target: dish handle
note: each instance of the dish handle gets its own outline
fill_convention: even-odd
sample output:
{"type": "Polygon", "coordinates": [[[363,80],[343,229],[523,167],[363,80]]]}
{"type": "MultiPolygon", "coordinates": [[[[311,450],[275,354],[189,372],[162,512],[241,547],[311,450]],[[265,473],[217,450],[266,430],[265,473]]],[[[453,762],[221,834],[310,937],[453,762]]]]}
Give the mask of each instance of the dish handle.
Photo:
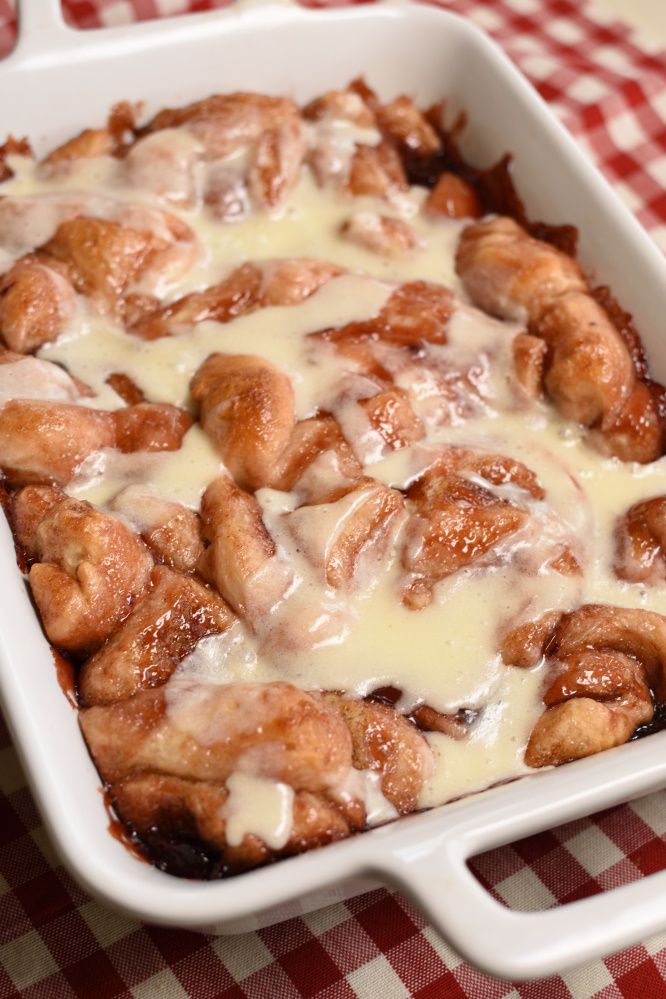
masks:
{"type": "Polygon", "coordinates": [[[73,30],[67,26],[62,11],[61,0],[17,0],[17,23],[18,33],[15,51],[23,55],[39,52],[48,52],[62,47],[62,43],[71,37],[73,30]]]}
{"type": "Polygon", "coordinates": [[[389,839],[386,827],[367,834],[372,852],[367,859],[367,871],[400,888],[422,909],[437,930],[471,963],[496,976],[520,981],[554,974],[646,939],[666,928],[666,870],[628,885],[544,911],[517,911],[506,908],[479,883],[468,866],[470,857],[632,800],[666,787],[666,731],[557,767],[539,769],[517,779],[435,809],[401,819],[404,829],[399,841],[389,839]]]}
{"type": "Polygon", "coordinates": [[[377,830],[377,856],[369,866],[410,895],[436,928],[468,961],[499,977],[522,980],[550,975],[646,939],[666,928],[666,870],[622,887],[543,911],[517,911],[506,908],[479,883],[468,866],[470,858],[489,850],[666,787],[666,730],[641,740],[554,769],[546,768],[483,793],[403,821],[405,830],[402,840],[382,851],[382,830],[377,830]]]}
{"type": "MultiPolygon", "coordinates": [[[[81,30],[68,25],[64,18],[60,0],[16,0],[18,28],[17,39],[14,51],[9,58],[22,63],[34,57],[51,59],[58,53],[81,49],[81,30]]],[[[159,37],[169,38],[182,35],[184,19],[197,27],[191,30],[205,33],[215,18],[244,15],[259,18],[269,13],[274,18],[279,15],[303,10],[295,0],[233,0],[228,6],[220,9],[197,13],[190,13],[186,18],[167,15],[151,20],[145,25],[131,24],[132,31],[148,30],[154,43],[159,37]]],[[[123,46],[126,42],[126,27],[107,27],[102,30],[86,31],[85,45],[89,56],[96,48],[104,54],[110,44],[118,43],[123,46]]],[[[380,0],[380,2],[407,2],[407,0],[380,0]]]]}
{"type": "Polygon", "coordinates": [[[447,830],[442,829],[438,835],[391,852],[391,857],[382,865],[384,880],[389,879],[414,901],[441,935],[471,963],[493,975],[513,980],[527,980],[551,975],[633,944],[662,930],[666,921],[666,870],[622,887],[551,909],[539,911],[516,911],[505,907],[485,889],[470,870],[468,859],[480,850],[474,836],[461,835],[455,824],[447,830]]]}

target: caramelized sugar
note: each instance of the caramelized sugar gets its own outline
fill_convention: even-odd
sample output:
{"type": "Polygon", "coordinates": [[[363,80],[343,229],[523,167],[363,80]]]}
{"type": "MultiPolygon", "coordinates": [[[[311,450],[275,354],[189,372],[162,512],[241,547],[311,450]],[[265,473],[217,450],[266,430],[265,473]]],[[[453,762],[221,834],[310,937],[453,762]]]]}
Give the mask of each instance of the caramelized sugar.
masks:
{"type": "Polygon", "coordinates": [[[54,661],[58,683],[61,689],[73,709],[78,710],[78,699],[75,667],[70,659],[51,645],[50,649],[54,661]]]}
{"type": "Polygon", "coordinates": [[[105,808],[109,822],[108,827],[108,831],[111,836],[122,844],[132,854],[134,858],[144,863],[148,863],[149,861],[138,837],[133,833],[119,820],[115,814],[108,789],[104,788],[100,788],[105,808]]]}

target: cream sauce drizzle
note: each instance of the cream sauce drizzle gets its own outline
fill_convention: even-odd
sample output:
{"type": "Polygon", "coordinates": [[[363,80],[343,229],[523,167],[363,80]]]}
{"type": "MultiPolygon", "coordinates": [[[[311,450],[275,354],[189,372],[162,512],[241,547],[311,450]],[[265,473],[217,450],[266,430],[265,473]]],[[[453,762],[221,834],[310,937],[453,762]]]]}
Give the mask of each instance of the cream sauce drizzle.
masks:
{"type": "Polygon", "coordinates": [[[272,849],[282,849],[288,841],[292,831],[294,791],[288,784],[236,771],[226,781],[229,796],[222,809],[222,814],[226,821],[225,835],[230,847],[239,846],[247,834],[256,836],[272,849]]]}
{"type": "Polygon", "coordinates": [[[304,172],[290,198],[270,215],[271,226],[267,226],[267,213],[257,211],[237,221],[223,225],[201,209],[200,199],[190,209],[161,201],[148,189],[128,186],[118,174],[118,161],[107,157],[81,162],[67,172],[46,176],[30,160],[11,156],[8,161],[17,174],[2,186],[8,200],[0,211],[0,242],[16,257],[51,237],[66,210],[58,210],[58,202],[76,205],[66,215],[88,212],[97,216],[108,216],[126,204],[136,202],[168,210],[188,224],[195,233],[203,253],[189,271],[171,284],[170,300],[216,282],[241,261],[283,257],[314,256],[388,281],[432,280],[460,290],[453,262],[454,251],[463,222],[443,219],[432,220],[419,211],[427,192],[417,186],[390,201],[378,202],[377,198],[336,195],[330,188],[320,189],[309,172],[304,172]],[[385,258],[340,238],[340,227],[352,214],[370,210],[411,223],[422,246],[403,258],[385,258]],[[10,217],[14,212],[14,199],[30,199],[29,206],[24,207],[20,226],[10,217]],[[13,242],[4,236],[5,229],[14,234],[13,242]]]}
{"type": "Polygon", "coordinates": [[[150,401],[167,401],[182,405],[190,403],[189,386],[193,375],[211,353],[250,354],[265,357],[289,374],[294,384],[298,419],[310,416],[332,392],[347,368],[326,342],[306,339],[306,334],[322,329],[321,322],[328,320],[330,325],[337,326],[372,316],[381,308],[390,292],[388,285],[350,273],[331,280],[314,295],[298,306],[271,307],[240,317],[228,323],[209,321],[201,322],[187,332],[147,342],[122,330],[108,320],[100,319],[77,325],[40,351],[40,357],[61,363],[103,397],[110,392],[104,380],[119,369],[131,377],[150,401]]]}
{"type": "Polygon", "coordinates": [[[351,768],[345,779],[332,790],[331,796],[339,801],[348,802],[359,800],[364,804],[367,824],[371,826],[385,822],[398,817],[398,813],[394,805],[389,802],[384,795],[381,788],[382,775],[376,771],[351,768]]]}
{"type": "Polygon", "coordinates": [[[122,454],[117,451],[109,450],[91,455],[79,468],[77,477],[69,484],[67,491],[74,497],[105,507],[115,495],[130,485],[148,485],[156,495],[197,509],[206,486],[225,468],[208,438],[197,424],[185,434],[180,449],[173,452],[122,454]]]}
{"type": "MultiPolygon", "coordinates": [[[[262,310],[225,324],[209,321],[160,341],[142,342],[111,321],[78,308],[65,334],[39,352],[42,359],[57,362],[92,387],[94,395],[77,403],[112,410],[122,402],[104,382],[113,371],[128,373],[150,400],[190,405],[189,382],[199,365],[213,351],[266,356],[292,377],[299,419],[324,405],[336,415],[369,476],[401,489],[428,467],[442,443],[481,448],[518,458],[536,473],[547,494],[542,504],[514,491],[510,497],[530,512],[529,524],[483,560],[438,584],[432,605],[414,613],[399,601],[403,578],[398,558],[405,522],[397,517],[391,551],[385,558],[366,558],[350,591],[334,591],[326,585],[321,564],[311,551],[324,552],[349,512],[349,501],[330,505],[318,519],[297,510],[298,497],[260,490],[264,519],[277,544],[276,567],[292,581],[259,634],[251,636],[240,622],[221,636],[206,637],[178,669],[168,686],[169,709],[205,742],[215,724],[206,714],[206,684],[285,679],[309,689],[343,689],[362,695],[387,684],[401,688],[404,711],[423,701],[445,712],[467,707],[481,711],[468,736],[459,742],[440,734],[427,735],[437,764],[421,795],[420,806],[431,806],[525,772],[524,747],[541,707],[542,665],[529,671],[506,668],[497,654],[498,638],[510,626],[554,608],[568,609],[592,600],[663,610],[663,590],[619,582],[612,573],[614,524],[633,502],[666,492],[666,458],[644,468],[601,458],[573,425],[563,422],[547,405],[521,403],[511,372],[511,340],[521,325],[493,320],[459,300],[445,347],[427,346],[416,360],[391,347],[383,348],[382,363],[409,394],[429,433],[424,442],[388,454],[358,407],[364,387],[328,346],[305,339],[307,333],[371,317],[384,304],[394,282],[421,279],[443,283],[464,299],[453,264],[462,222],[431,219],[420,210],[426,193],[418,188],[385,202],[319,188],[307,170],[283,205],[270,215],[255,211],[223,225],[202,208],[202,187],[210,167],[195,162],[198,145],[192,134],[179,130],[146,139],[125,163],[105,157],[48,173],[22,157],[9,158],[16,175],[2,186],[0,209],[0,268],[50,237],[61,219],[79,210],[114,218],[132,203],[170,210],[195,233],[197,256],[186,272],[169,274],[168,300],[211,285],[243,261],[313,255],[342,265],[349,273],[329,282],[302,305],[262,310]],[[412,225],[419,245],[405,256],[386,259],[340,237],[341,224],[363,210],[400,218],[412,225]],[[544,563],[569,544],[585,569],[582,580],[549,572],[544,563]]],[[[195,425],[178,452],[155,455],[96,454],[83,465],[68,492],[105,508],[128,485],[149,488],[152,494],[197,508],[204,488],[224,468],[205,434],[195,425]]],[[[230,844],[253,832],[275,849],[285,845],[291,832],[292,789],[257,775],[237,772],[229,780],[225,814],[230,844]]],[[[370,824],[393,818],[396,812],[382,796],[376,773],[353,771],[338,789],[339,795],[364,800],[370,824]]],[[[0,369],[0,392],[48,398],[69,397],[61,374],[26,389],[18,363],[0,369]]],[[[343,170],[355,141],[377,142],[377,134],[325,124],[328,160],[343,170]]],[[[307,474],[322,479],[336,471],[322,460],[307,474]]],[[[245,166],[242,152],[221,164],[232,174],[245,166]]]]}

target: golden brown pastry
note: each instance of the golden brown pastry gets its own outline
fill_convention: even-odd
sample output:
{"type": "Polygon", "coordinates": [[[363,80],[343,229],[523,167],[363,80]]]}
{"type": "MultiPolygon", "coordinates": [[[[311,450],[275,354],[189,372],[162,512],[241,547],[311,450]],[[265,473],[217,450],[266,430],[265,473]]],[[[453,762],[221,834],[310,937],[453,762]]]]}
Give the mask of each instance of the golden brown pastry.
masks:
{"type": "Polygon", "coordinates": [[[244,199],[249,198],[261,209],[274,209],[296,183],[307,147],[303,125],[297,106],[288,99],[257,94],[240,92],[226,95],[215,95],[180,109],[165,109],[155,116],[142,131],[143,135],[164,129],[183,128],[198,142],[198,156],[212,165],[204,195],[205,201],[217,217],[223,220],[236,217],[245,212],[244,199]],[[239,167],[226,159],[233,153],[244,149],[249,155],[249,167],[239,167]]]}
{"type": "Polygon", "coordinates": [[[666,497],[659,496],[652,499],[634,504],[620,521],[616,529],[616,550],[615,571],[619,578],[632,582],[639,582],[656,585],[666,582],[666,497]]]}
{"type": "Polygon", "coordinates": [[[285,491],[296,490],[304,503],[332,502],[348,492],[352,485],[363,477],[363,469],[333,416],[318,416],[297,422],[274,470],[270,483],[273,488],[285,491]]]}
{"type": "Polygon", "coordinates": [[[115,428],[110,414],[70,403],[19,399],[7,401],[0,409],[0,461],[3,473],[9,482],[16,485],[29,483],[48,482],[63,485],[71,481],[77,469],[88,456],[102,449],[114,447],[116,442],[115,428]]]}
{"type": "Polygon", "coordinates": [[[155,339],[167,335],[183,326],[209,320],[226,322],[261,308],[297,304],[307,298],[327,281],[341,273],[340,268],[322,261],[303,259],[275,261],[260,265],[243,264],[222,281],[200,292],[195,292],[146,314],[132,328],[133,332],[145,339],[155,339]]]}
{"type": "Polygon", "coordinates": [[[295,423],[293,387],[290,378],[268,361],[252,355],[215,354],[209,357],[197,371],[191,383],[192,396],[200,406],[200,421],[231,474],[242,488],[255,489],[271,482],[277,464],[289,441],[295,423]]]}
{"type": "Polygon", "coordinates": [[[362,827],[364,809],[330,801],[323,795],[305,791],[296,791],[293,798],[291,831],[285,847],[271,848],[256,834],[246,833],[239,844],[230,844],[227,837],[227,813],[229,793],[223,783],[185,780],[176,777],[153,774],[143,774],[126,778],[110,786],[110,797],[119,815],[152,849],[160,864],[175,874],[209,876],[249,869],[278,858],[290,856],[345,838],[362,827]],[[200,849],[185,850],[185,844],[200,844],[200,849]]]}
{"type": "Polygon", "coordinates": [[[12,399],[0,407],[0,466],[7,480],[14,485],[42,482],[64,485],[71,481],[84,460],[95,452],[109,448],[116,448],[123,452],[177,450],[192,421],[186,412],[172,405],[144,403],[110,412],[69,403],[46,400],[12,399]]]}
{"type": "Polygon", "coordinates": [[[408,185],[400,157],[392,145],[385,143],[373,146],[358,143],[351,159],[346,186],[351,194],[357,196],[387,197],[396,192],[405,191],[408,185]]]}
{"type": "Polygon", "coordinates": [[[277,558],[275,545],[264,525],[259,504],[253,496],[241,489],[228,476],[219,476],[206,490],[202,499],[201,512],[204,536],[209,543],[202,556],[198,567],[200,574],[213,584],[237,614],[244,618],[252,628],[256,628],[284,593],[292,575],[277,558]]]}
{"type": "Polygon", "coordinates": [[[456,257],[456,269],[472,301],[485,311],[505,319],[528,320],[533,323],[538,322],[547,308],[556,300],[572,292],[587,293],[587,288],[579,266],[573,259],[548,244],[533,238],[515,221],[506,216],[469,225],[462,233],[456,257]]]}
{"type": "Polygon", "coordinates": [[[505,319],[528,320],[530,331],[544,340],[546,347],[542,357],[531,343],[521,339],[514,348],[518,377],[533,398],[538,392],[538,377],[542,376],[544,389],[562,415],[592,429],[602,449],[623,460],[646,463],[655,460],[663,452],[663,428],[658,402],[648,386],[640,380],[630,349],[604,309],[591,294],[577,262],[551,245],[533,238],[512,219],[501,217],[469,226],[462,234],[456,258],[457,271],[474,303],[491,314],[505,319]]]}
{"type": "Polygon", "coordinates": [[[234,151],[260,139],[266,132],[299,119],[297,106],[290,99],[245,92],[237,92],[223,95],[215,95],[180,108],[163,110],[153,117],[142,131],[151,132],[184,126],[199,140],[208,159],[217,159],[227,156],[234,151]]]}
{"type": "Polygon", "coordinates": [[[478,218],[482,213],[478,197],[473,187],[457,175],[447,172],[443,172],[424,202],[424,211],[431,216],[438,216],[455,219],[468,218],[478,218]]]}
{"type": "Polygon", "coordinates": [[[352,740],[342,717],[318,695],[311,694],[283,682],[266,683],[188,684],[184,680],[181,685],[141,690],[132,697],[106,706],[90,707],[80,715],[84,735],[103,778],[112,784],[134,773],[144,771],[177,776],[192,780],[225,781],[235,770],[287,783],[297,790],[326,791],[344,778],[351,765],[352,740]]]}
{"type": "Polygon", "coordinates": [[[340,233],[343,238],[376,254],[386,257],[399,257],[407,254],[418,246],[418,238],[413,228],[402,220],[370,212],[359,212],[350,217],[341,227],[340,233]]]}
{"type": "Polygon", "coordinates": [[[298,550],[322,572],[327,584],[336,589],[350,589],[358,575],[372,570],[372,566],[383,561],[404,513],[404,502],[401,493],[387,487],[372,479],[366,479],[335,502],[327,505],[326,514],[333,517],[335,527],[326,537],[311,531],[312,520],[320,515],[316,505],[304,506],[286,515],[289,530],[298,543],[298,550]]]}
{"type": "Polygon", "coordinates": [[[176,502],[166,500],[140,486],[129,486],[114,497],[108,506],[111,510],[125,516],[136,525],[142,537],[157,559],[166,565],[181,572],[194,572],[204,549],[201,519],[197,512],[176,502]]]}
{"type": "Polygon", "coordinates": [[[195,579],[162,566],[156,566],[151,573],[150,587],[135,604],[130,614],[104,645],[84,665],[79,676],[79,687],[83,703],[89,706],[109,703],[127,698],[144,688],[160,686],[171,676],[180,661],[192,651],[200,640],[210,635],[223,633],[233,624],[235,617],[219,595],[195,579]]]}
{"type": "Polygon", "coordinates": [[[62,331],[73,312],[75,304],[74,290],[67,279],[65,269],[51,262],[32,254],[17,261],[0,279],[0,336],[9,349],[21,353],[29,353],[43,344],[54,340],[62,331]]]}
{"type": "Polygon", "coordinates": [[[353,764],[358,769],[368,769],[381,773],[382,792],[400,814],[406,814],[416,807],[419,794],[425,781],[432,773],[432,753],[426,741],[413,724],[390,707],[379,703],[348,698],[338,693],[325,693],[325,700],[340,712],[351,732],[353,751],[353,764]]]}
{"type": "Polygon", "coordinates": [[[565,615],[550,614],[531,625],[524,625],[505,640],[502,653],[506,662],[518,666],[533,666],[542,654],[546,654],[548,671],[543,699],[545,709],[532,730],[525,756],[526,763],[533,767],[562,764],[624,743],[630,739],[637,727],[652,720],[655,699],[662,700],[666,691],[666,617],[646,610],[589,604],[565,615]],[[520,653],[521,638],[529,643],[528,652],[520,653]]]}
{"type": "Polygon", "coordinates": [[[374,115],[360,94],[351,89],[337,91],[329,91],[309,103],[303,110],[303,114],[306,119],[313,121],[329,120],[337,122],[344,121],[362,128],[371,128],[376,124],[374,115]]]}
{"type": "Polygon", "coordinates": [[[372,342],[376,341],[397,346],[416,346],[422,341],[437,344],[444,344],[447,338],[446,327],[454,309],[453,294],[445,287],[422,281],[408,282],[392,292],[386,304],[374,318],[354,323],[322,333],[325,338],[339,346],[351,343],[367,341],[372,342]]]}
{"type": "MultiPolygon", "coordinates": [[[[284,684],[256,685],[232,685],[204,692],[207,700],[214,701],[218,718],[211,740],[221,735],[218,712],[226,719],[242,697],[246,717],[262,717],[253,735],[248,727],[231,720],[224,742],[209,741],[209,763],[202,763],[198,749],[180,727],[175,729],[160,701],[151,700],[158,717],[149,716],[146,698],[133,698],[124,709],[92,709],[82,715],[82,726],[94,754],[101,753],[108,771],[113,774],[111,796],[122,817],[149,842],[164,848],[164,838],[177,842],[195,836],[205,847],[219,851],[224,862],[235,868],[254,866],[276,856],[286,856],[345,837],[363,826],[366,814],[363,799],[356,796],[356,771],[368,771],[378,776],[385,796],[402,815],[415,808],[419,793],[432,768],[432,751],[413,724],[388,706],[349,699],[338,693],[306,694],[284,684]],[[240,843],[230,843],[227,836],[229,792],[218,779],[191,777],[198,767],[223,772],[240,750],[245,772],[286,781],[294,791],[292,828],[284,847],[270,847],[257,834],[245,834],[240,843]],[[133,725],[128,731],[129,751],[121,761],[110,746],[107,762],[105,730],[112,723],[127,727],[130,711],[133,725]],[[311,759],[319,763],[322,752],[334,757],[324,775],[329,784],[318,782],[311,759]],[[174,757],[172,742],[179,744],[178,776],[160,772],[174,757]],[[272,740],[272,753],[257,752],[268,738],[272,740]],[[337,751],[328,742],[334,729],[336,733],[337,751]],[[344,757],[347,769],[335,770],[335,764],[344,757]],[[147,767],[151,772],[133,775],[138,759],[141,772],[147,767]],[[129,767],[130,775],[116,777],[129,767]],[[323,743],[316,746],[314,733],[323,743]]],[[[189,709],[176,701],[170,716],[178,726],[179,712],[189,709]]]]}
{"type": "Polygon", "coordinates": [[[407,525],[402,557],[403,568],[412,576],[403,596],[406,605],[417,610],[432,600],[432,588],[436,582],[481,558],[502,540],[519,530],[528,520],[528,512],[488,488],[513,483],[529,497],[541,500],[543,492],[534,474],[522,464],[501,456],[470,451],[462,448],[448,448],[407,491],[408,509],[413,512],[407,525]]]}
{"type": "Polygon", "coordinates": [[[90,504],[69,498],[60,489],[50,486],[27,486],[16,494],[11,508],[15,534],[19,543],[33,562],[29,570],[28,581],[46,633],[50,641],[58,647],[76,654],[88,654],[106,640],[130,612],[133,603],[147,584],[153,562],[143,542],[116,518],[96,510],[90,504]]]}

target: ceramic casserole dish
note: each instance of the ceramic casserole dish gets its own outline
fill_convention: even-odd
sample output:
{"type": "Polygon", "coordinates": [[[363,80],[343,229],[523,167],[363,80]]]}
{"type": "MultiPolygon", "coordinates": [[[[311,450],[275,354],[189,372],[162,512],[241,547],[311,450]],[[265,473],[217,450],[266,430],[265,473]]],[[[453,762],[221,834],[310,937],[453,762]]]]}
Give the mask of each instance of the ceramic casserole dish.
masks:
{"type": "MultiPolygon", "coordinates": [[[[128,915],[148,922],[223,934],[242,932],[298,915],[388,882],[409,894],[437,928],[468,960],[497,975],[519,979],[546,975],[632,943],[666,928],[666,871],[612,892],[539,914],[508,911],[492,899],[469,871],[466,860],[475,854],[666,785],[666,731],[555,770],[546,770],[307,854],[230,879],[206,883],[176,879],[140,861],[110,834],[98,775],[83,743],[75,714],[59,687],[53,660],[16,564],[11,534],[4,518],[0,524],[2,596],[0,603],[0,690],[3,708],[47,826],[66,864],[89,892],[128,915]]],[[[81,34],[64,26],[58,0],[22,0],[19,6],[19,39],[15,51],[0,66],[0,134],[28,135],[39,153],[103,117],[118,99],[144,100],[147,114],[166,104],[182,104],[213,92],[240,89],[292,94],[301,102],[362,72],[383,97],[408,91],[422,104],[446,97],[452,110],[465,109],[471,122],[463,141],[464,156],[479,166],[490,165],[508,150],[515,155],[515,182],[531,217],[579,227],[581,263],[633,313],[656,378],[666,381],[666,348],[659,321],[666,312],[666,264],[655,246],[509,61],[484,35],[461,18],[435,8],[393,2],[313,13],[290,5],[239,4],[218,12],[81,34]]]]}

